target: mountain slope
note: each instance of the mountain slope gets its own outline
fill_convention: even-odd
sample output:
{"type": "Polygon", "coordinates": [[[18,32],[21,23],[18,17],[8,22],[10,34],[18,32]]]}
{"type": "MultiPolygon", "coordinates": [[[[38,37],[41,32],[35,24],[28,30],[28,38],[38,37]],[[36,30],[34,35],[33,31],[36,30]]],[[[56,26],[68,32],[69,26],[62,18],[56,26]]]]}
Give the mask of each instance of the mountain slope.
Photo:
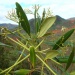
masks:
{"type": "MultiPolygon", "coordinates": [[[[75,18],[65,19],[57,15],[56,16],[56,21],[55,22],[49,30],[61,30],[62,26],[67,28],[70,29],[75,27],[75,18]]],[[[5,27],[9,29],[13,29],[17,27],[19,25],[16,25],[8,23],[9,24],[5,23],[1,23],[3,24],[0,24],[0,27],[5,27]]],[[[29,21],[32,33],[33,32],[35,31],[34,24],[34,19],[30,19],[29,21]]]]}
{"type": "Polygon", "coordinates": [[[0,23],[0,27],[5,27],[9,29],[13,29],[17,27],[17,25],[15,24],[6,23],[2,23],[1,25],[0,23]]]}

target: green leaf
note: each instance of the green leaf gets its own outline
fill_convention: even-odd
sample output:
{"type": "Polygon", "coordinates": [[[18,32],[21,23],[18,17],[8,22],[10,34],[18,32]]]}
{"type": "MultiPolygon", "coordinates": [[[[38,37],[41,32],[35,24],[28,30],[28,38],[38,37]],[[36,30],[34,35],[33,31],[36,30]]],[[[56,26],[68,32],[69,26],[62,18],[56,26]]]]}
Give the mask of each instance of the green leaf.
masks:
{"type": "Polygon", "coordinates": [[[36,23],[36,31],[39,32],[39,30],[41,22],[41,18],[39,17],[35,20],[37,20],[36,23]]]}
{"type": "Polygon", "coordinates": [[[61,64],[57,61],[53,59],[51,59],[53,62],[59,65],[63,65],[61,64]]]}
{"type": "Polygon", "coordinates": [[[56,72],[54,72],[50,66],[40,57],[37,55],[36,54],[37,57],[48,69],[49,70],[54,74],[52,75],[57,75],[56,72]]]}
{"type": "Polygon", "coordinates": [[[42,21],[40,22],[43,22],[45,18],[46,14],[46,12],[44,8],[42,15],[42,21]]]}
{"type": "Polygon", "coordinates": [[[74,71],[69,74],[71,75],[75,75],[75,71],[74,71]]]}
{"type": "Polygon", "coordinates": [[[40,27],[40,29],[37,35],[38,37],[42,37],[53,24],[55,22],[56,18],[57,17],[49,17],[45,19],[42,23],[40,27]]]}
{"type": "Polygon", "coordinates": [[[0,41],[0,46],[3,46],[12,47],[12,46],[5,44],[1,42],[0,41]]]}
{"type": "MultiPolygon", "coordinates": [[[[67,63],[69,58],[69,56],[65,56],[67,57],[57,57],[58,61],[58,62],[63,63],[67,63]]],[[[75,63],[75,58],[74,56],[72,63],[75,63]]]]}
{"type": "Polygon", "coordinates": [[[59,52],[55,50],[56,51],[52,50],[46,54],[45,60],[54,58],[55,57],[59,54],[59,52]]]}
{"type": "MultiPolygon", "coordinates": [[[[58,67],[62,71],[63,74],[62,75],[70,75],[69,72],[65,71],[65,69],[62,66],[58,66],[58,67]]],[[[61,74],[60,74],[61,75],[61,74]]]]}
{"type": "Polygon", "coordinates": [[[2,69],[0,67],[0,72],[2,72],[2,69]]]}
{"type": "Polygon", "coordinates": [[[27,33],[30,37],[30,26],[26,15],[24,11],[20,5],[20,4],[16,2],[16,12],[19,19],[19,23],[22,27],[27,33]]]}
{"type": "Polygon", "coordinates": [[[73,29],[71,30],[66,33],[57,41],[55,45],[54,45],[52,50],[56,50],[60,47],[61,47],[64,42],[71,36],[75,29],[73,29]]]}
{"type": "Polygon", "coordinates": [[[14,74],[19,75],[25,75],[29,74],[31,70],[25,69],[22,69],[14,71],[14,74]]]}
{"type": "Polygon", "coordinates": [[[4,74],[7,75],[11,75],[9,74],[4,74]]]}
{"type": "Polygon", "coordinates": [[[73,60],[74,56],[74,48],[75,50],[74,46],[73,49],[70,55],[67,63],[65,71],[66,70],[70,67],[70,66],[73,60]]]}
{"type": "Polygon", "coordinates": [[[32,64],[33,68],[35,65],[36,61],[36,57],[35,50],[33,46],[31,46],[30,49],[30,60],[32,64]]]}

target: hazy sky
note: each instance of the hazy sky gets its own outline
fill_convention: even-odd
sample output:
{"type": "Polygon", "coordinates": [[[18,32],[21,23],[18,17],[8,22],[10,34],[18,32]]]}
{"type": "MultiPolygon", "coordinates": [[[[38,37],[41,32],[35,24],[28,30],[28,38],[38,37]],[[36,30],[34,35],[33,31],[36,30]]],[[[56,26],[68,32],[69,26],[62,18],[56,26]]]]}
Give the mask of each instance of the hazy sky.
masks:
{"type": "MultiPolygon", "coordinates": [[[[0,23],[12,23],[10,22],[14,23],[13,22],[5,18],[7,17],[4,17],[8,14],[6,13],[12,9],[15,9],[15,2],[19,2],[23,8],[30,8],[30,10],[32,6],[36,4],[38,4],[42,7],[40,8],[47,8],[45,9],[50,8],[51,9],[54,15],[59,15],[64,18],[67,19],[68,18],[75,17],[75,0],[0,0],[0,23]]],[[[31,18],[33,16],[28,16],[28,18],[31,18]]],[[[40,11],[41,11],[41,10],[40,9],[40,11]]]]}

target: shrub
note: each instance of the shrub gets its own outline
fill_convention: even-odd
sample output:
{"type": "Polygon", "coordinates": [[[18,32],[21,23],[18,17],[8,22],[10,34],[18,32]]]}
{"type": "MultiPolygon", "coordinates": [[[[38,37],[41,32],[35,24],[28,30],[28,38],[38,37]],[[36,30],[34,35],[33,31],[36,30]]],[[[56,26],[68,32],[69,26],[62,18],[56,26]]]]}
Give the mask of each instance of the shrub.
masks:
{"type": "MultiPolygon", "coordinates": [[[[39,75],[43,75],[52,73],[54,75],[58,75],[60,74],[56,71],[57,70],[53,68],[50,62],[51,62],[60,66],[61,68],[62,66],[62,64],[58,62],[58,60],[57,56],[60,55],[60,51],[59,48],[62,47],[64,42],[71,36],[75,29],[73,29],[67,32],[61,37],[57,40],[57,41],[52,47],[52,49],[48,48],[44,49],[43,50],[41,46],[44,42],[47,36],[51,35],[51,33],[47,33],[48,29],[52,26],[56,19],[56,17],[52,15],[51,17],[51,15],[47,16],[44,9],[44,12],[43,10],[42,18],[40,18],[38,11],[39,7],[38,9],[35,4],[35,8],[34,14],[35,20],[35,30],[33,34],[31,31],[31,30],[29,22],[26,15],[24,11],[20,5],[20,4],[16,2],[16,15],[17,13],[19,27],[16,31],[12,32],[10,30],[10,32],[8,31],[10,35],[11,34],[17,36],[16,40],[15,41],[12,37],[8,36],[5,37],[15,43],[16,46],[17,44],[18,51],[20,54],[20,56],[19,56],[14,64],[6,69],[1,71],[0,74],[4,74],[7,75],[5,74],[9,75],[7,74],[11,75],[9,74],[22,75],[28,75],[26,74],[31,75],[32,73],[32,75],[36,74],[39,75]],[[23,62],[23,61],[27,61],[28,64],[29,62],[29,67],[27,68],[22,68],[18,70],[13,71],[15,70],[13,70],[15,66],[16,66],[23,62]],[[17,34],[14,33],[17,32],[17,34]],[[25,31],[22,31],[23,30],[25,31]]],[[[71,53],[67,63],[66,70],[67,70],[72,62],[74,55],[74,47],[71,53]]],[[[7,34],[8,34],[8,33],[4,33],[7,34]]]]}

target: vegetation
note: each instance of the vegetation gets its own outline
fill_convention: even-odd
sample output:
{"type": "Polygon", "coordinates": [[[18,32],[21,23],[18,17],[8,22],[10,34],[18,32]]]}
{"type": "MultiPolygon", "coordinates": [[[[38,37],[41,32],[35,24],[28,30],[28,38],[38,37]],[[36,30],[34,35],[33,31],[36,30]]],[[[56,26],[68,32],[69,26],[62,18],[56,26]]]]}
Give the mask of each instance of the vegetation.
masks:
{"type": "MultiPolygon", "coordinates": [[[[10,60],[11,61],[13,62],[6,67],[5,68],[1,67],[0,71],[0,75],[52,75],[50,74],[57,75],[74,75],[75,73],[74,71],[70,73],[70,72],[67,71],[71,64],[74,60],[75,47],[74,46],[75,43],[74,42],[70,42],[71,50],[70,54],[67,59],[69,59],[66,62],[66,67],[64,68],[62,63],[60,62],[60,58],[63,54],[64,58],[65,56],[66,49],[65,52],[63,49],[67,47],[69,45],[64,43],[68,41],[67,40],[73,33],[75,29],[72,29],[67,32],[60,37],[59,39],[51,41],[53,42],[47,42],[47,38],[51,38],[49,37],[53,36],[53,33],[47,31],[51,28],[51,27],[55,21],[56,19],[56,17],[52,15],[51,15],[50,11],[46,12],[44,8],[44,10],[42,14],[42,19],[40,16],[38,12],[39,8],[39,6],[34,5],[34,12],[33,12],[29,10],[29,12],[33,14],[35,19],[35,23],[34,28],[35,28],[33,32],[31,31],[31,27],[27,18],[26,13],[22,8],[18,2],[16,2],[16,8],[15,17],[13,14],[11,18],[9,14],[9,19],[10,19],[18,23],[19,26],[18,27],[15,31],[12,32],[5,28],[6,29],[3,29],[1,28],[0,38],[3,39],[4,37],[6,41],[5,42],[3,41],[0,42],[1,50],[0,50],[2,54],[1,53],[2,58],[0,58],[1,62],[5,63],[7,61],[3,61],[4,57],[5,59],[7,58],[3,56],[7,54],[8,53],[4,54],[6,49],[7,51],[8,49],[7,53],[9,50],[8,56],[10,56],[10,60]],[[59,68],[60,71],[58,71],[55,67],[59,68]],[[50,46],[49,47],[47,43],[46,45],[46,42],[49,43],[50,46]],[[11,59],[13,58],[11,58],[12,56],[15,61],[13,61],[11,59]],[[15,36],[15,38],[14,39],[11,35],[15,36]],[[14,50],[14,54],[13,52],[14,50]],[[12,51],[9,51],[10,50],[12,51]],[[10,53],[11,52],[13,53],[10,53]]],[[[64,59],[63,60],[64,62],[64,59]]]]}

